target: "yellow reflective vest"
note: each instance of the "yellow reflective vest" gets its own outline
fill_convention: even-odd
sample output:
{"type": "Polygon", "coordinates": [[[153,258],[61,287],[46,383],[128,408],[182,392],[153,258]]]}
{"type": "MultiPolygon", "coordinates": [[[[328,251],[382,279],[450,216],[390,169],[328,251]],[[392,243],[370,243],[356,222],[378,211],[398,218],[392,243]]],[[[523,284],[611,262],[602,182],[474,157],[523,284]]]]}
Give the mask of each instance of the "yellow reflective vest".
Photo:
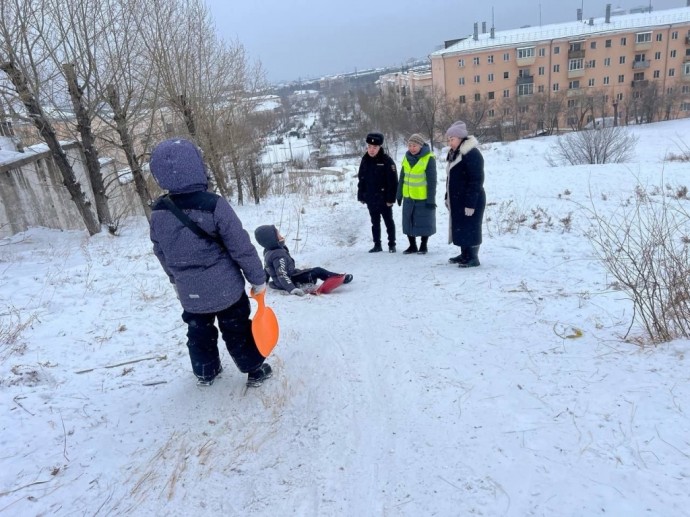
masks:
{"type": "Polygon", "coordinates": [[[403,178],[403,187],[402,192],[404,197],[410,198],[414,200],[427,200],[427,183],[426,170],[429,160],[434,157],[433,153],[429,152],[420,158],[415,165],[411,167],[405,155],[402,162],[403,178]]]}

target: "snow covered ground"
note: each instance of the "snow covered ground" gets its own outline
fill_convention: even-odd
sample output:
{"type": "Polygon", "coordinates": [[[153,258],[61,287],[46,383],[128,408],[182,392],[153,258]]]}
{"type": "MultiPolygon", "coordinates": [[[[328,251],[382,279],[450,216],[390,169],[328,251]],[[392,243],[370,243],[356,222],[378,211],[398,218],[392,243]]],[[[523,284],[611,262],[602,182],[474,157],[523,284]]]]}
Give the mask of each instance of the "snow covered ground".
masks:
{"type": "MultiPolygon", "coordinates": [[[[4,515],[188,515],[411,516],[430,515],[585,516],[690,516],[690,448],[688,340],[678,340],[655,347],[641,347],[622,340],[631,323],[632,304],[612,283],[584,234],[591,222],[583,206],[612,211],[634,195],[635,187],[690,186],[687,164],[662,160],[668,152],[679,153],[690,130],[690,119],[632,128],[640,138],[635,161],[626,164],[551,168],[546,160],[553,138],[484,145],[488,207],[480,267],[466,271],[446,263],[458,250],[447,243],[447,213],[441,202],[446,173],[440,173],[436,235],[430,239],[429,255],[367,254],[371,242],[367,210],[355,199],[354,159],[347,174],[320,180],[296,194],[275,196],[260,205],[235,207],[250,235],[258,224],[278,224],[300,266],[320,266],[354,275],[354,281],[328,296],[300,298],[271,292],[266,298],[281,322],[281,340],[270,360],[276,375],[262,387],[245,392],[244,381],[223,349],[224,373],[211,388],[198,388],[191,373],[179,303],[152,252],[144,219],[127,221],[119,237],[36,229],[0,241],[0,330],[6,342],[0,344],[0,513],[4,515]],[[509,228],[516,213],[528,216],[525,225],[509,228]]],[[[395,206],[400,251],[406,245],[395,206]]]]}

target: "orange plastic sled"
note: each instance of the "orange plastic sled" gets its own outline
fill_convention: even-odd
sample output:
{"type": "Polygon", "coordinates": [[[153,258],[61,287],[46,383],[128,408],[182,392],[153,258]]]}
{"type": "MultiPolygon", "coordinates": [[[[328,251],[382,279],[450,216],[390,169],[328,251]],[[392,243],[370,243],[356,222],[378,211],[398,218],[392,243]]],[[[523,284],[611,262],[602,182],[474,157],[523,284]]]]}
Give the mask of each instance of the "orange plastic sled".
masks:
{"type": "Polygon", "coordinates": [[[273,310],[265,305],[265,291],[259,294],[250,293],[251,297],[257,301],[258,305],[257,311],[252,321],[252,333],[256,344],[259,351],[263,357],[268,357],[271,352],[277,344],[279,337],[279,326],[277,318],[273,310]]]}

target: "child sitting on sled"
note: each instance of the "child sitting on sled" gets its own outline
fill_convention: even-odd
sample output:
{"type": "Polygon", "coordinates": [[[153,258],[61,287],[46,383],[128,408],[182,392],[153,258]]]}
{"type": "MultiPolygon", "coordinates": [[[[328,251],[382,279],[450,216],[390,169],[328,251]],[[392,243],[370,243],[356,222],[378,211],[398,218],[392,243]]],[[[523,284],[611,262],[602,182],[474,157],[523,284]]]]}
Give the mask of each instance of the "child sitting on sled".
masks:
{"type": "Polygon", "coordinates": [[[341,274],[332,272],[320,267],[316,267],[305,269],[297,269],[286,245],[285,240],[276,227],[272,225],[262,225],[255,230],[256,241],[264,248],[264,268],[269,279],[269,286],[275,289],[283,290],[294,295],[303,296],[307,293],[302,287],[308,284],[316,284],[317,280],[323,281],[333,277],[342,276],[345,284],[350,283],[354,277],[350,274],[341,274]]]}

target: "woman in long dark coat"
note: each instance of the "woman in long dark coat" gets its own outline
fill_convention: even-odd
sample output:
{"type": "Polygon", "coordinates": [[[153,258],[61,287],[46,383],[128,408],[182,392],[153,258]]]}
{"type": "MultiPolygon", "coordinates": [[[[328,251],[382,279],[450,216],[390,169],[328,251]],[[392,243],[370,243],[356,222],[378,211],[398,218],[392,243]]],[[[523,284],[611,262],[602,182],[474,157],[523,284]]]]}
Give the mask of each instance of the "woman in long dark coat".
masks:
{"type": "Polygon", "coordinates": [[[478,148],[479,142],[474,136],[469,136],[465,123],[459,120],[451,126],[446,133],[450,150],[448,154],[446,168],[447,174],[446,205],[449,210],[449,241],[462,249],[460,255],[450,258],[449,262],[464,267],[475,267],[480,265],[478,254],[482,239],[482,224],[486,201],[486,195],[483,187],[484,179],[484,159],[478,148]]]}

